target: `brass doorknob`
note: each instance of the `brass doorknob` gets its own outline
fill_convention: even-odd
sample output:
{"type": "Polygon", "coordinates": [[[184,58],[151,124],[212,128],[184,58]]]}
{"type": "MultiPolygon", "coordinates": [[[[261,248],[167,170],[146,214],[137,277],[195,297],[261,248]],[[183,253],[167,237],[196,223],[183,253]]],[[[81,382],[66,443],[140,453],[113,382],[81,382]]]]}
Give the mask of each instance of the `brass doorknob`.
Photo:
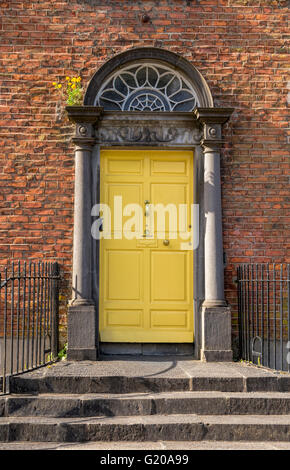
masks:
{"type": "Polygon", "coordinates": [[[163,242],[164,245],[167,246],[168,246],[170,242],[168,241],[170,240],[165,239],[163,242]]]}

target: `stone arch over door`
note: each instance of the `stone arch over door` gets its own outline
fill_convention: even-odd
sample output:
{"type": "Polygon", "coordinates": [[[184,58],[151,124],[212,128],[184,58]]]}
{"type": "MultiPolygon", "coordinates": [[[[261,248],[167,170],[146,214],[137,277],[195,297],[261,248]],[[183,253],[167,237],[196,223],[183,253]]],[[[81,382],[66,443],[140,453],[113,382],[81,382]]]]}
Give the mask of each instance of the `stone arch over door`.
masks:
{"type": "Polygon", "coordinates": [[[196,68],[187,60],[172,52],[162,49],[147,47],[128,50],[119,54],[106,62],[93,76],[87,88],[84,100],[84,105],[93,106],[97,104],[96,100],[99,91],[111,76],[115,73],[130,66],[130,65],[152,63],[163,65],[170,70],[175,71],[183,76],[190,83],[196,94],[198,106],[203,107],[213,107],[213,99],[209,88],[204,78],[196,68]]]}
{"type": "Polygon", "coordinates": [[[99,200],[99,185],[100,181],[99,162],[100,149],[108,147],[182,149],[194,149],[195,161],[194,202],[200,206],[200,244],[194,255],[195,282],[194,291],[195,357],[210,361],[231,360],[231,325],[230,310],[224,299],[220,169],[220,149],[222,145],[222,124],[229,120],[232,108],[215,108],[210,90],[203,76],[190,62],[174,53],[165,50],[145,47],[126,51],[107,61],[93,76],[87,88],[83,106],[67,106],[68,117],[77,125],[73,141],[75,145],[75,199],[72,294],[68,315],[68,358],[72,360],[99,359],[98,311],[99,287],[98,243],[91,237],[92,208],[99,200]]]}

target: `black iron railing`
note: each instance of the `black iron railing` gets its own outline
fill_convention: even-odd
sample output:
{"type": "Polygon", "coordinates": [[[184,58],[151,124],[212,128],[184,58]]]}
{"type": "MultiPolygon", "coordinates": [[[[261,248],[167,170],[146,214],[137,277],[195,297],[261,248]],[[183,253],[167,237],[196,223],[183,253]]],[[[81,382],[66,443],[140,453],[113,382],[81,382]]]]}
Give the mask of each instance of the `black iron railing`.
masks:
{"type": "Polygon", "coordinates": [[[9,393],[9,377],[13,375],[34,369],[50,362],[57,356],[58,342],[58,325],[59,267],[58,263],[44,262],[36,262],[22,263],[18,262],[11,265],[11,269],[5,268],[4,273],[0,273],[0,393],[9,393]]]}
{"type": "Polygon", "coordinates": [[[246,264],[237,267],[238,295],[239,335],[240,357],[245,360],[277,370],[290,371],[290,264],[246,264]]]}

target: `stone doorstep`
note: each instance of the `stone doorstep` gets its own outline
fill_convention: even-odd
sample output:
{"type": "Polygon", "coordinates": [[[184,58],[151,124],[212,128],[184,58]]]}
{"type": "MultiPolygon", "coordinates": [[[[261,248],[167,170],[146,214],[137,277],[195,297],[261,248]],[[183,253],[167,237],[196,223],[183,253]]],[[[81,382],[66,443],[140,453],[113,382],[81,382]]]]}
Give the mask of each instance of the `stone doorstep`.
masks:
{"type": "Polygon", "coordinates": [[[71,375],[63,376],[24,376],[26,374],[12,377],[10,388],[11,393],[73,393],[77,394],[92,393],[138,393],[180,391],[213,391],[236,392],[256,392],[261,391],[286,392],[290,392],[290,375],[261,375],[244,377],[242,376],[217,376],[213,375],[209,376],[203,375],[191,377],[163,377],[153,376],[149,377],[103,376],[75,376],[71,375]]]}
{"type": "Polygon", "coordinates": [[[122,417],[104,418],[52,418],[2,418],[0,426],[0,441],[5,442],[13,441],[54,442],[117,441],[155,441],[159,440],[176,441],[244,441],[277,441],[290,442],[290,416],[234,416],[178,415],[164,416],[156,415],[154,416],[122,417]]]}
{"type": "Polygon", "coordinates": [[[20,377],[30,378],[51,377],[124,377],[139,377],[148,378],[152,377],[165,378],[184,378],[207,377],[270,377],[274,378],[281,377],[290,377],[290,373],[276,371],[244,362],[224,362],[210,363],[194,360],[192,356],[185,357],[181,356],[107,356],[98,361],[83,361],[77,362],[63,361],[59,361],[48,366],[44,366],[17,376],[20,377]]]}
{"type": "Polygon", "coordinates": [[[0,398],[0,416],[4,417],[37,416],[59,417],[122,416],[190,414],[209,415],[247,415],[251,414],[262,415],[275,415],[290,414],[290,393],[257,392],[235,393],[209,392],[176,392],[164,393],[152,394],[92,394],[67,396],[62,394],[18,395],[12,395],[0,398]]]}

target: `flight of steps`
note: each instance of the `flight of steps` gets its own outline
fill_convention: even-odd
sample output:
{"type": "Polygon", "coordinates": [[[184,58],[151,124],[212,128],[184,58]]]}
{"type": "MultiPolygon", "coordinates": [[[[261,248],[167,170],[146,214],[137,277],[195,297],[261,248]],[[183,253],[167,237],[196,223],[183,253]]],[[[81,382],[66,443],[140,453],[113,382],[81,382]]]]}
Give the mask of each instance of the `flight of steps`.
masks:
{"type": "Polygon", "coordinates": [[[262,375],[254,380],[229,375],[189,377],[142,377],[75,375],[42,375],[36,372],[15,376],[11,381],[11,394],[0,398],[0,441],[60,442],[117,441],[258,441],[290,441],[290,386],[289,376],[262,375]]]}

